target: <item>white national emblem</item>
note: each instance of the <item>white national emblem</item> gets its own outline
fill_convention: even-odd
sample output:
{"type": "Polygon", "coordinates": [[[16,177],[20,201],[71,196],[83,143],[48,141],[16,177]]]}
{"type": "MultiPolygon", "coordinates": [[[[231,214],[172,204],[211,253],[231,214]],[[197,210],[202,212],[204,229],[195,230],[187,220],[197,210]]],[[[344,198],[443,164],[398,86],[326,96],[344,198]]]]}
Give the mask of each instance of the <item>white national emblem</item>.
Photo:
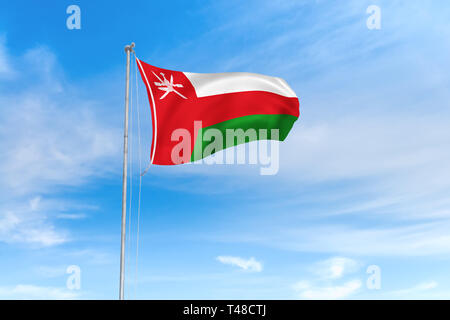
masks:
{"type": "Polygon", "coordinates": [[[152,72],[159,81],[160,82],[154,82],[154,83],[158,88],[158,89],[166,92],[160,97],[160,99],[164,99],[170,92],[174,92],[184,99],[188,99],[180,93],[174,87],[183,88],[183,84],[174,84],[173,81],[173,75],[170,76],[170,81],[166,79],[164,73],[159,73],[162,75],[163,79],[159,78],[157,74],[152,71],[152,72]]]}

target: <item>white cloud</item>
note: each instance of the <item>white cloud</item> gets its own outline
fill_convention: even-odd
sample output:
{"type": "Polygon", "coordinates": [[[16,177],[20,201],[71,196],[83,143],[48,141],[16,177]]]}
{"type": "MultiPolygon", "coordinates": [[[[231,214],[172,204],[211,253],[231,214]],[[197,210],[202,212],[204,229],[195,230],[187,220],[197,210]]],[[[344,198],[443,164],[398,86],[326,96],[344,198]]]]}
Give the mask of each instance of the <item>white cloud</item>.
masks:
{"type": "Polygon", "coordinates": [[[98,121],[92,107],[79,105],[59,107],[51,97],[45,97],[35,94],[24,94],[18,98],[8,97],[0,97],[8,105],[12,105],[14,100],[15,107],[4,111],[5,115],[0,120],[0,137],[2,137],[2,148],[8,151],[0,168],[0,172],[4,178],[1,186],[16,194],[23,194],[35,192],[42,193],[60,185],[76,186],[83,183],[89,178],[103,175],[111,170],[111,158],[119,154],[120,145],[113,141],[120,141],[118,131],[107,127],[98,121]]]}
{"type": "MultiPolygon", "coordinates": [[[[107,107],[89,99],[80,99],[78,89],[68,83],[54,53],[48,47],[40,46],[27,51],[20,59],[19,69],[15,71],[17,77],[5,84],[5,89],[0,94],[0,103],[2,115],[0,119],[0,146],[2,150],[2,160],[0,164],[0,188],[2,204],[0,208],[0,241],[45,246],[51,246],[63,243],[69,240],[68,231],[59,229],[54,222],[55,218],[66,219],[76,219],[85,217],[85,213],[72,213],[67,211],[76,210],[77,204],[60,198],[57,193],[63,187],[77,187],[97,177],[102,177],[111,173],[119,162],[121,144],[114,141],[121,141],[120,130],[108,122],[107,107]]],[[[4,41],[0,38],[0,74],[4,68],[5,52],[4,41]]]]}
{"type": "Polygon", "coordinates": [[[416,286],[414,289],[422,291],[423,290],[428,290],[436,288],[438,285],[439,284],[435,281],[430,281],[428,282],[424,282],[416,286]]]}
{"type": "Polygon", "coordinates": [[[56,218],[60,219],[77,220],[86,218],[86,214],[80,213],[61,213],[56,215],[56,218]]]}
{"type": "Polygon", "coordinates": [[[333,257],[331,258],[314,263],[310,268],[310,272],[315,276],[313,281],[300,281],[294,284],[293,288],[299,298],[304,299],[341,299],[346,298],[357,292],[361,288],[362,284],[361,280],[355,279],[346,281],[341,284],[335,284],[336,280],[342,278],[346,275],[354,273],[358,271],[360,264],[358,261],[344,257],[333,257]]]}
{"type": "Polygon", "coordinates": [[[255,243],[290,251],[324,253],[332,254],[358,256],[428,256],[450,254],[450,237],[449,233],[450,225],[449,220],[437,220],[433,222],[412,224],[386,225],[365,226],[325,223],[318,224],[312,223],[303,227],[293,227],[288,219],[282,226],[274,226],[267,228],[263,235],[259,230],[249,231],[234,231],[230,236],[230,231],[226,230],[226,233],[222,235],[218,232],[204,238],[229,243],[255,243]]]}
{"type": "MultiPolygon", "coordinates": [[[[401,176],[401,182],[406,182],[402,187],[407,187],[410,180],[419,178],[426,173],[433,177],[446,172],[449,164],[441,159],[450,159],[449,143],[450,133],[447,124],[447,119],[437,115],[433,116],[404,116],[390,115],[389,118],[358,116],[350,116],[321,121],[317,124],[301,124],[293,133],[285,143],[281,145],[285,172],[295,170],[298,174],[291,177],[316,181],[359,178],[368,178],[376,176],[387,178],[389,183],[395,183],[392,178],[401,176]]],[[[441,181],[436,188],[448,185],[441,181]]]]}
{"type": "Polygon", "coordinates": [[[332,258],[322,261],[316,264],[312,269],[313,272],[323,279],[337,279],[342,278],[345,274],[352,273],[358,270],[359,264],[358,262],[352,259],[344,257],[332,257],[332,258]]]}
{"type": "Polygon", "coordinates": [[[220,262],[224,264],[228,264],[234,266],[236,266],[246,271],[255,272],[261,272],[263,268],[262,263],[256,260],[252,257],[248,259],[240,258],[241,257],[227,256],[218,256],[216,259],[220,262]]]}
{"type": "Polygon", "coordinates": [[[63,266],[59,265],[61,266],[40,266],[35,268],[35,272],[41,277],[48,278],[54,278],[58,277],[67,276],[66,270],[68,266],[63,266]]]}
{"type": "MultiPolygon", "coordinates": [[[[270,230],[263,234],[258,230],[224,230],[223,236],[216,232],[210,237],[232,241],[255,242],[290,250],[350,255],[404,256],[449,254],[450,250],[450,202],[447,195],[450,185],[450,125],[448,75],[450,47],[447,40],[450,30],[447,20],[449,9],[421,1],[409,1],[408,5],[392,2],[383,4],[383,10],[392,14],[383,17],[383,28],[378,32],[371,32],[365,28],[366,6],[359,1],[350,1],[345,4],[314,3],[310,6],[321,15],[313,14],[310,21],[301,10],[293,10],[271,3],[261,3],[251,15],[245,14],[254,3],[246,2],[224,29],[212,30],[206,37],[216,38],[222,32],[236,32],[237,39],[242,28],[248,28],[267,16],[280,23],[280,29],[265,33],[261,41],[245,43],[245,50],[218,55],[218,69],[268,72],[285,77],[299,96],[301,115],[287,139],[280,144],[280,173],[270,181],[283,186],[278,194],[275,188],[269,188],[277,198],[278,220],[273,224],[273,216],[264,221],[258,211],[258,218],[270,230]]],[[[226,166],[192,166],[164,169],[163,174],[187,172],[194,176],[203,174],[205,178],[170,184],[185,191],[198,190],[202,192],[233,192],[245,186],[256,193],[260,187],[265,193],[268,185],[248,166],[237,168],[226,166]],[[221,189],[213,188],[218,184],[213,175],[231,175],[231,179],[221,178],[221,189]],[[244,175],[251,178],[235,180],[244,175]]],[[[260,198],[262,212],[266,203],[273,203],[273,198],[260,198]]],[[[217,11],[235,10],[219,3],[217,11]]],[[[256,218],[249,213],[248,220],[256,218]]]]}
{"type": "Polygon", "coordinates": [[[342,285],[330,286],[315,286],[306,281],[301,281],[293,285],[293,287],[297,294],[299,298],[306,299],[314,299],[312,300],[321,299],[329,300],[342,299],[347,298],[358,291],[361,287],[361,280],[353,280],[347,282],[342,285]]]}
{"type": "Polygon", "coordinates": [[[8,211],[0,211],[0,241],[8,243],[13,243],[30,244],[40,246],[51,246],[64,243],[69,240],[64,231],[57,231],[53,225],[43,216],[39,214],[34,214],[30,211],[25,210],[25,211],[16,212],[8,211]]]}
{"type": "Polygon", "coordinates": [[[103,251],[95,248],[90,248],[86,249],[80,249],[69,251],[65,251],[61,253],[71,258],[82,259],[90,264],[99,265],[114,265],[115,261],[115,256],[108,252],[103,251]]]}
{"type": "Polygon", "coordinates": [[[450,253],[450,236],[448,232],[450,224],[447,220],[438,221],[430,223],[424,223],[402,226],[380,227],[353,227],[342,225],[332,225],[312,226],[302,229],[290,229],[284,230],[284,239],[274,238],[268,244],[287,249],[297,251],[301,251],[335,253],[366,256],[420,256],[446,254],[450,253]]]}
{"type": "Polygon", "coordinates": [[[389,296],[391,296],[394,298],[409,299],[413,299],[419,295],[425,293],[438,287],[438,283],[435,281],[429,281],[425,282],[422,282],[415,286],[409,288],[397,290],[385,293],[389,296]]]}
{"type": "Polygon", "coordinates": [[[41,201],[41,197],[37,196],[30,200],[30,209],[33,211],[37,210],[40,202],[41,201]]]}
{"type": "Polygon", "coordinates": [[[5,299],[23,299],[64,300],[76,299],[80,296],[80,292],[68,290],[68,289],[56,287],[46,287],[40,286],[19,284],[19,285],[9,287],[5,286],[0,287],[0,298],[5,299]]]}
{"type": "Polygon", "coordinates": [[[15,202],[13,197],[8,202],[0,206],[0,241],[8,243],[13,243],[26,244],[41,247],[58,245],[67,242],[70,238],[67,231],[58,229],[54,223],[54,219],[79,219],[85,216],[81,214],[69,214],[64,212],[71,207],[77,207],[77,205],[60,199],[47,199],[41,196],[36,196],[26,201],[23,197],[15,202]]]}
{"type": "MultiPolygon", "coordinates": [[[[280,144],[280,172],[269,181],[278,185],[279,193],[248,167],[234,168],[223,166],[188,166],[165,170],[163,174],[183,170],[193,175],[204,174],[202,180],[172,185],[205,192],[233,192],[244,185],[257,195],[260,187],[265,196],[269,189],[274,197],[259,198],[258,222],[266,226],[264,233],[250,227],[256,216],[249,213],[238,220],[247,227],[216,231],[207,238],[229,242],[257,243],[288,250],[359,256],[410,256],[450,254],[450,202],[447,195],[450,185],[450,125],[448,75],[450,47],[446,38],[450,33],[447,17],[449,10],[419,1],[409,1],[407,7],[398,3],[385,4],[383,8],[393,15],[383,17],[383,28],[379,33],[365,30],[365,6],[356,0],[346,4],[313,4],[323,19],[302,22],[312,24],[307,29],[298,24],[300,11],[292,10],[292,20],[283,19],[283,29],[264,36],[264,41],[239,51],[239,55],[221,56],[219,62],[231,70],[269,71],[285,77],[300,97],[300,118],[285,141],[280,144]],[[215,188],[217,174],[233,176],[229,179],[221,177],[221,189],[215,188]],[[251,178],[235,180],[244,175],[251,178]],[[323,11],[318,10],[317,5],[323,5],[323,11]],[[277,211],[277,220],[272,218],[277,211]]],[[[227,32],[249,26],[248,16],[233,19],[238,27],[228,26],[227,32]]],[[[278,16],[279,11],[261,10],[273,18],[278,16]]],[[[217,30],[208,35],[213,38],[223,31],[217,30]]]]}
{"type": "Polygon", "coordinates": [[[11,212],[7,212],[9,211],[3,213],[0,217],[0,233],[7,232],[12,229],[16,227],[20,222],[20,220],[16,215],[11,212]]]}
{"type": "Polygon", "coordinates": [[[5,36],[0,34],[0,81],[2,77],[3,78],[10,78],[10,76],[14,74],[13,70],[12,69],[10,60],[7,53],[6,42],[6,38],[5,36]]]}

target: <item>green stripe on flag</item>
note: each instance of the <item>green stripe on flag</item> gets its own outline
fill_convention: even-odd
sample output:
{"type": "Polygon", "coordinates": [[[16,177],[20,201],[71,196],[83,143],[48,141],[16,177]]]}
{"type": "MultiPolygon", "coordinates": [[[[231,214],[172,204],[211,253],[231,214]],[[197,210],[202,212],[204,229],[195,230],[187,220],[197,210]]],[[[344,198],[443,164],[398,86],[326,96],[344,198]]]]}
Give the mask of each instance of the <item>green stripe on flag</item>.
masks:
{"type": "Polygon", "coordinates": [[[270,114],[268,115],[251,115],[237,118],[225,121],[200,129],[195,142],[191,157],[191,161],[196,161],[202,159],[206,149],[208,149],[207,156],[214,153],[232,146],[257,140],[277,140],[282,141],[286,138],[294,123],[299,118],[294,116],[285,114],[270,114]],[[221,133],[222,138],[222,143],[215,143],[217,147],[211,152],[211,147],[210,145],[214,143],[214,139],[210,140],[204,137],[208,138],[208,129],[218,129],[221,133]],[[242,129],[246,134],[243,140],[236,137],[233,139],[227,147],[227,129],[237,130],[242,129]],[[279,133],[273,137],[271,135],[271,129],[279,129],[279,133]],[[266,129],[265,134],[259,131],[261,129],[266,129]]]}

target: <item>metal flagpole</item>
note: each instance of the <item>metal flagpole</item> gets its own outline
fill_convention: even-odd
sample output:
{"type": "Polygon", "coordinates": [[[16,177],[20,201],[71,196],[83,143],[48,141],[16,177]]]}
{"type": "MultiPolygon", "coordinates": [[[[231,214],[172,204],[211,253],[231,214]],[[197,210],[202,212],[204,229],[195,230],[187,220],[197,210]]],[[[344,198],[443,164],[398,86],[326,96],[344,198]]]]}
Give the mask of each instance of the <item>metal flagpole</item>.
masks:
{"type": "Polygon", "coordinates": [[[119,295],[119,299],[122,300],[124,299],[124,288],[125,266],[125,260],[126,218],[127,187],[127,167],[128,145],[128,120],[129,98],[129,88],[130,66],[130,55],[135,45],[134,42],[129,45],[125,46],[125,51],[127,55],[126,74],[126,83],[125,100],[124,135],[124,143],[123,166],[123,178],[122,201],[122,209],[121,232],[121,241],[120,264],[120,274],[119,295]]]}

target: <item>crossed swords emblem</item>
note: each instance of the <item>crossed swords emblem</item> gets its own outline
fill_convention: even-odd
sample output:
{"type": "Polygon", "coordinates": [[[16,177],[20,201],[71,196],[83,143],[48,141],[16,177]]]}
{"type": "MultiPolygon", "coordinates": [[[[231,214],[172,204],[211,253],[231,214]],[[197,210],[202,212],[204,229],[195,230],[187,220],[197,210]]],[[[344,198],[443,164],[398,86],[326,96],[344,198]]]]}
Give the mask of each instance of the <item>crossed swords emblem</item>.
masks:
{"type": "Polygon", "coordinates": [[[164,73],[160,73],[163,79],[160,78],[156,73],[152,71],[152,72],[159,81],[160,82],[154,82],[154,83],[158,88],[158,89],[166,92],[160,97],[160,100],[165,98],[170,92],[173,92],[177,94],[181,97],[185,99],[187,99],[187,98],[177,91],[175,88],[183,88],[183,84],[174,84],[173,81],[173,75],[170,76],[170,81],[166,79],[164,73]]]}

